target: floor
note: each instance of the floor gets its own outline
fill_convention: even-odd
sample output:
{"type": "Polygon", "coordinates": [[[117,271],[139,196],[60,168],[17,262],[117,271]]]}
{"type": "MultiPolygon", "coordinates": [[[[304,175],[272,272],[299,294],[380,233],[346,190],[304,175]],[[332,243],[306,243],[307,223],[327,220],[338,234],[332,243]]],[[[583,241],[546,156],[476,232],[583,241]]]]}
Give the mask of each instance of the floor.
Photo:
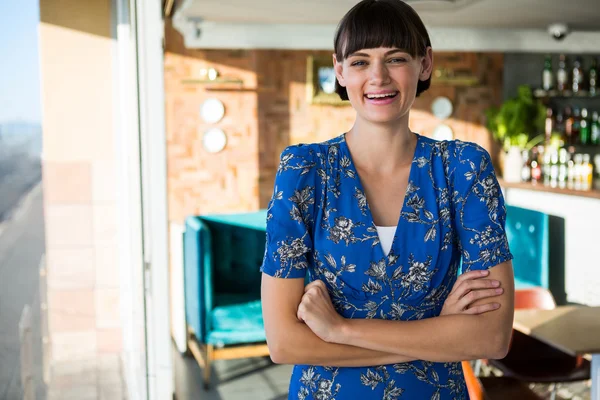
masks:
{"type": "MultiPolygon", "coordinates": [[[[242,359],[238,360],[216,361],[214,365],[211,384],[212,389],[208,391],[203,389],[202,378],[202,370],[191,356],[181,355],[173,345],[173,353],[176,400],[248,400],[282,400],[287,399],[287,390],[292,367],[273,364],[268,358],[242,359]]],[[[569,384],[558,385],[556,400],[590,400],[591,396],[589,381],[569,384]]],[[[550,399],[551,393],[549,385],[538,384],[529,386],[543,399],[550,399]]]]}
{"type": "Polygon", "coordinates": [[[275,365],[267,358],[257,358],[233,360],[221,360],[215,361],[212,373],[211,389],[207,391],[203,389],[202,376],[202,371],[192,356],[182,356],[173,345],[173,354],[176,400],[216,400],[220,399],[227,400],[264,400],[287,399],[287,393],[292,367],[285,365],[275,365]]]}
{"type": "MultiPolygon", "coordinates": [[[[591,381],[577,382],[557,385],[556,390],[556,400],[591,400],[591,381]]],[[[552,386],[547,384],[530,384],[529,387],[539,396],[543,399],[551,399],[552,390],[552,386]]],[[[500,371],[496,370],[492,367],[487,368],[483,366],[482,373],[484,375],[488,375],[492,374],[497,375],[501,375],[500,371]]]]}

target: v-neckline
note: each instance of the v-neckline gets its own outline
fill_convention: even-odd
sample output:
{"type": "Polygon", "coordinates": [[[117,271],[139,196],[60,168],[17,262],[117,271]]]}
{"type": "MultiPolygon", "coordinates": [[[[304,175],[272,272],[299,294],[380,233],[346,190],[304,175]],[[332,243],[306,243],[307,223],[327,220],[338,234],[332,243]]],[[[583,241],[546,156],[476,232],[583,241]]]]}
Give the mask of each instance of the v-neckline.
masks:
{"type": "MultiPolygon", "coordinates": [[[[390,254],[397,254],[395,248],[397,245],[397,238],[400,231],[400,227],[403,219],[402,214],[407,205],[407,198],[409,193],[409,189],[415,177],[414,175],[416,168],[413,167],[418,156],[420,145],[420,134],[412,132],[416,137],[416,145],[410,166],[408,180],[400,212],[399,218],[397,222],[391,247],[390,254]]],[[[366,210],[367,217],[371,226],[377,234],[377,226],[374,221],[369,202],[359,174],[353,159],[352,154],[348,145],[346,138],[347,133],[342,133],[342,141],[346,152],[350,161],[350,165],[357,180],[357,188],[361,191],[365,198],[366,210]]],[[[387,266],[389,263],[388,255],[387,257],[379,239],[377,246],[380,257],[378,259],[385,258],[387,266]]]]}

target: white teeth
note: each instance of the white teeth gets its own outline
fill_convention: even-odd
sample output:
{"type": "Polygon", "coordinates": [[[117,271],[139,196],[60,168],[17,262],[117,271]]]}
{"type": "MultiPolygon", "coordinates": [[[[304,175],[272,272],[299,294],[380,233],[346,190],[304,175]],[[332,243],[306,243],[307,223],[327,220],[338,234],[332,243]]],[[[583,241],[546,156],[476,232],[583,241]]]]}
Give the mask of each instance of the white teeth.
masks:
{"type": "Polygon", "coordinates": [[[397,92],[392,92],[394,93],[382,94],[369,94],[366,96],[370,99],[379,98],[391,97],[395,96],[397,92]]]}

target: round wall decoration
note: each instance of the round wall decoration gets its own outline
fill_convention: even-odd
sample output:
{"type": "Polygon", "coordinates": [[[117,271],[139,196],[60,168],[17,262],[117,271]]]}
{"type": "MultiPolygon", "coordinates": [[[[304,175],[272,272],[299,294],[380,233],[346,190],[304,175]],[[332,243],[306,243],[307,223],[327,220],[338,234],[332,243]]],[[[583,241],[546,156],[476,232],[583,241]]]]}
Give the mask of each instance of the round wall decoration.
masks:
{"type": "Polygon", "coordinates": [[[215,98],[209,98],[202,103],[200,110],[200,115],[203,120],[207,123],[216,123],[220,121],[224,116],[225,110],[223,103],[219,100],[215,98]]]}
{"type": "Polygon", "coordinates": [[[224,131],[218,128],[211,128],[204,133],[202,139],[202,143],[203,147],[207,152],[212,153],[217,153],[223,150],[227,143],[227,137],[224,131]]]}
{"type": "Polygon", "coordinates": [[[441,96],[435,99],[432,103],[431,108],[433,115],[440,119],[444,120],[451,116],[453,111],[453,107],[452,103],[449,98],[441,96]]]}

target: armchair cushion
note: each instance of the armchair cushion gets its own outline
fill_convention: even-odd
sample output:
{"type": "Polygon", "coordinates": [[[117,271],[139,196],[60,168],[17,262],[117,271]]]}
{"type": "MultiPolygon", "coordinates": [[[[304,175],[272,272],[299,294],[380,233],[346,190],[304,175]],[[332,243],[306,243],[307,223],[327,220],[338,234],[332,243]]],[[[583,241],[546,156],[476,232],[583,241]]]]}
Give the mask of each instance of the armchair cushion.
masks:
{"type": "Polygon", "coordinates": [[[212,329],[208,336],[208,343],[218,346],[256,342],[261,342],[266,340],[260,300],[256,300],[250,302],[227,305],[214,308],[211,314],[211,321],[212,329]]]}

